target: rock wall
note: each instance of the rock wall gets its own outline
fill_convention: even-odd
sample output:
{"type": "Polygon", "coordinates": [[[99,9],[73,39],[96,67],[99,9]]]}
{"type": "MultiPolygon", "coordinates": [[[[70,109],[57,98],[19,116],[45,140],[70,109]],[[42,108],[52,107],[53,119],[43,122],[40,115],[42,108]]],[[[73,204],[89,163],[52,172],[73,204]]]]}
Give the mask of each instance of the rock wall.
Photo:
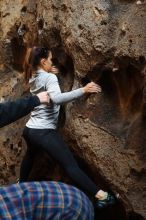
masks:
{"type": "MultiPolygon", "coordinates": [[[[37,1],[31,0],[17,0],[13,1],[5,0],[1,2],[1,29],[0,34],[1,38],[0,77],[1,82],[0,95],[4,100],[9,100],[10,96],[16,98],[21,96],[26,89],[23,80],[22,67],[27,47],[34,45],[50,46],[54,54],[60,61],[62,69],[62,73],[60,74],[61,86],[64,92],[84,85],[91,80],[100,84],[102,88],[102,94],[87,96],[78,101],[71,103],[66,106],[66,115],[65,126],[62,130],[64,137],[77,156],[86,162],[87,166],[92,170],[95,181],[99,182],[99,174],[103,179],[109,188],[114,192],[120,193],[121,198],[127,213],[137,213],[142,219],[146,218],[146,152],[145,123],[146,119],[145,104],[145,86],[146,42],[146,1],[124,0],[93,0],[89,1],[69,0],[52,0],[48,1],[44,0],[37,1]]],[[[0,142],[2,147],[0,153],[2,155],[1,166],[1,183],[6,183],[11,182],[14,178],[17,167],[23,151],[20,134],[23,121],[1,130],[0,142]]]]}

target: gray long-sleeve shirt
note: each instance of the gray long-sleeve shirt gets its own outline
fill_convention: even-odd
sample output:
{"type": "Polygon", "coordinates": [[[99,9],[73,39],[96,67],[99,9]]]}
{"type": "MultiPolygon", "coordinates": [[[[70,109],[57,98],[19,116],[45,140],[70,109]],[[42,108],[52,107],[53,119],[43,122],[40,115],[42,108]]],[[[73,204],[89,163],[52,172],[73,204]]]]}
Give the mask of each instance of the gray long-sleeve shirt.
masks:
{"type": "Polygon", "coordinates": [[[37,94],[40,92],[44,91],[48,91],[50,97],[52,101],[49,105],[45,105],[43,104],[37,107],[31,112],[31,116],[29,120],[26,125],[26,126],[30,128],[41,129],[56,129],[58,121],[59,110],[60,108],[60,104],[68,102],[83,96],[84,93],[83,88],[80,88],[69,92],[61,93],[61,91],[59,85],[58,80],[55,74],[50,73],[43,71],[45,70],[39,69],[41,70],[38,70],[35,76],[31,78],[29,82],[30,84],[30,90],[32,94],[37,94]]]}

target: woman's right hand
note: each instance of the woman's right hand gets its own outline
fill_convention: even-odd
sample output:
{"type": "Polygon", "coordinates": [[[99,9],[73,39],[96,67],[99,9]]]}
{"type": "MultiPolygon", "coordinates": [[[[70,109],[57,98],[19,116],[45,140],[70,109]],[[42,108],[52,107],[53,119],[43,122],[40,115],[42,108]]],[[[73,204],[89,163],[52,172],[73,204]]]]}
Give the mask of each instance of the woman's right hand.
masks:
{"type": "Polygon", "coordinates": [[[51,68],[51,72],[57,75],[59,73],[59,69],[55,66],[52,66],[51,68]]]}
{"type": "Polygon", "coordinates": [[[101,87],[97,84],[93,82],[88,83],[84,88],[83,86],[83,89],[85,94],[88,93],[96,93],[101,92],[101,87]]]}

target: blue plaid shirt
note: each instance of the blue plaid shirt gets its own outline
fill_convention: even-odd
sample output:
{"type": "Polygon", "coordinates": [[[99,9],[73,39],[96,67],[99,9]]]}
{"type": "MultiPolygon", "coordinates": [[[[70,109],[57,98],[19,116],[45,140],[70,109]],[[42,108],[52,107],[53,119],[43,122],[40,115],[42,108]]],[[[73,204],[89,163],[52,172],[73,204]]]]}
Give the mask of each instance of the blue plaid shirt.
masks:
{"type": "Polygon", "coordinates": [[[59,219],[66,220],[94,220],[94,212],[93,207],[90,201],[86,195],[82,192],[76,188],[60,182],[48,181],[43,181],[41,182],[31,182],[16,184],[10,186],[4,187],[0,187],[0,220],[10,220],[8,219],[17,220],[61,220],[59,219]]]}

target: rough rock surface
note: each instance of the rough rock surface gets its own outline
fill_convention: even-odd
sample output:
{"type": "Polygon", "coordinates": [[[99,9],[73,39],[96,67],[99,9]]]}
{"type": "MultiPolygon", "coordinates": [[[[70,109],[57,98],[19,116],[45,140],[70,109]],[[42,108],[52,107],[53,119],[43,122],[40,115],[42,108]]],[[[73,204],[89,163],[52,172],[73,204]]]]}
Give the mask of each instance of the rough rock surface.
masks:
{"type": "MultiPolygon", "coordinates": [[[[57,56],[62,60],[62,68],[64,68],[60,77],[62,89],[65,91],[81,86],[92,80],[100,84],[102,88],[102,94],[85,97],[66,106],[66,118],[65,127],[62,131],[65,137],[75,153],[79,158],[84,160],[93,173],[94,179],[98,182],[100,175],[112,191],[120,193],[122,201],[127,212],[137,213],[142,218],[146,218],[146,142],[145,129],[146,115],[145,106],[146,100],[145,92],[146,72],[145,68],[146,60],[146,1],[124,0],[86,0],[82,1],[76,0],[42,0],[38,1],[30,0],[4,0],[0,2],[1,6],[0,55],[0,81],[1,85],[0,90],[0,97],[8,101],[11,95],[16,98],[22,95],[25,90],[22,80],[22,67],[25,53],[28,46],[39,44],[44,46],[49,45],[57,56]]],[[[12,126],[2,129],[0,138],[1,148],[0,154],[2,155],[0,161],[1,179],[1,183],[11,182],[11,178],[14,180],[15,170],[21,157],[22,149],[21,130],[22,121],[12,126]]]]}

